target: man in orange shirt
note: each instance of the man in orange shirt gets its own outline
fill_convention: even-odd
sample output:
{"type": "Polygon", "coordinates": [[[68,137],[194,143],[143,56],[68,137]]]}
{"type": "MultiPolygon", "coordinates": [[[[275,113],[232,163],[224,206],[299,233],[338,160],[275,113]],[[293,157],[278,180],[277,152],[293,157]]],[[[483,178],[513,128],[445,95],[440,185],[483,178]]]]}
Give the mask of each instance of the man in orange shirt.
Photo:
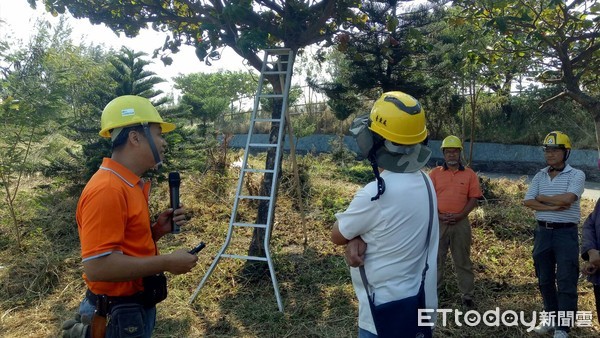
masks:
{"type": "Polygon", "coordinates": [[[451,135],[444,139],[441,147],[445,161],[443,165],[435,168],[429,173],[437,194],[440,231],[440,240],[438,252],[438,289],[443,285],[444,267],[448,249],[450,249],[456,272],[463,305],[472,309],[475,305],[473,297],[474,285],[474,276],[472,263],[470,258],[471,236],[471,225],[468,219],[468,215],[477,205],[477,201],[482,195],[477,175],[473,170],[462,165],[461,160],[462,143],[458,137],[451,135]]]}
{"type": "Polygon", "coordinates": [[[125,330],[132,337],[151,337],[156,317],[156,303],[166,298],[166,280],[162,272],[167,271],[174,274],[188,273],[196,264],[198,257],[182,249],[163,255],[158,254],[156,241],[171,231],[171,219],[178,225],[186,224],[183,208],[169,209],[160,214],[155,223],[151,224],[148,206],[150,184],[141,178],[146,171],[161,165],[166,144],[162,134],[173,130],[175,125],[163,121],[158,112],[148,99],[139,96],[125,95],[112,100],[102,112],[100,136],[112,138],[113,149],[111,158],[104,158],[101,166],[83,190],[77,208],[76,217],[80,238],[85,281],[88,289],[79,309],[82,324],[91,324],[91,331],[82,325],[62,326],[67,331],[71,331],[69,337],[89,335],[93,337],[121,337],[125,330]]]}

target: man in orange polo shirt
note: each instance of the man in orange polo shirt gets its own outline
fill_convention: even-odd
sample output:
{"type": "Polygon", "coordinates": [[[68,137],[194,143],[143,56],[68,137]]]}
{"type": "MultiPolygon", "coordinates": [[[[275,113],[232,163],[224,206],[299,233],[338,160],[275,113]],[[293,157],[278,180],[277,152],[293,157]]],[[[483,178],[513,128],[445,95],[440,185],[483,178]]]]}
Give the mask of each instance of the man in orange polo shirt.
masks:
{"type": "Polygon", "coordinates": [[[444,139],[441,147],[445,161],[443,165],[435,168],[429,173],[437,194],[440,231],[440,240],[438,252],[438,289],[443,285],[444,267],[448,249],[450,249],[456,272],[463,305],[472,309],[475,305],[473,297],[474,285],[474,276],[472,263],[470,258],[471,236],[471,225],[468,219],[468,215],[477,205],[477,201],[482,195],[477,175],[473,170],[462,165],[461,160],[462,143],[458,137],[451,135],[444,139]]]}
{"type": "MultiPolygon", "coordinates": [[[[128,95],[119,97],[108,103],[102,114],[100,136],[111,138],[113,147],[111,158],[104,158],[101,166],[84,188],[77,207],[76,218],[80,237],[84,275],[88,290],[79,310],[82,324],[91,324],[91,337],[121,337],[124,330],[136,337],[151,337],[156,317],[155,304],[166,297],[166,281],[162,273],[166,271],[175,274],[187,273],[196,265],[197,257],[182,249],[163,255],[158,254],[156,241],[171,231],[171,218],[180,226],[186,223],[183,208],[169,209],[160,214],[155,223],[151,224],[148,206],[150,183],[140,178],[146,171],[161,165],[167,143],[161,134],[173,130],[175,125],[163,121],[158,112],[148,99],[137,96],[128,95]]],[[[76,328],[83,335],[88,328],[80,329],[75,325],[71,327],[71,338],[76,328]]]]}

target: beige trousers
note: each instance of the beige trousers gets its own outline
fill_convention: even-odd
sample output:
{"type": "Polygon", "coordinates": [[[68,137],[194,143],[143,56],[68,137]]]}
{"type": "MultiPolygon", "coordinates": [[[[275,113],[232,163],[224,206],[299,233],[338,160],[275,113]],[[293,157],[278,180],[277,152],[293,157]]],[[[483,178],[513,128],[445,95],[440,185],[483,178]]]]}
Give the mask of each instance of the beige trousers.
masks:
{"type": "Polygon", "coordinates": [[[448,250],[450,250],[455,270],[457,275],[458,285],[463,300],[469,299],[473,300],[474,282],[474,275],[472,262],[470,258],[471,236],[471,225],[467,217],[453,225],[444,225],[440,223],[440,238],[438,256],[438,290],[443,284],[445,263],[448,250]]]}

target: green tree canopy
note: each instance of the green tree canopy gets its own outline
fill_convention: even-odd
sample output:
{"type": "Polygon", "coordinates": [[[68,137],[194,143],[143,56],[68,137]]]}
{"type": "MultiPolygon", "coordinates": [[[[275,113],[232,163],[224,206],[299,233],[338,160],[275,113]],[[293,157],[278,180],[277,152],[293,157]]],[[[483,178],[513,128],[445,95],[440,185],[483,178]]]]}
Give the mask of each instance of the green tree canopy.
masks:
{"type": "Polygon", "coordinates": [[[352,114],[365,108],[365,99],[374,99],[382,92],[396,90],[403,91],[421,99],[431,90],[430,85],[427,58],[431,50],[431,43],[425,40],[426,27],[432,23],[443,18],[435,6],[425,4],[414,7],[406,6],[413,1],[364,1],[361,10],[363,20],[357,20],[346,26],[347,31],[337,36],[336,43],[337,50],[329,55],[333,62],[331,82],[323,81],[322,77],[313,78],[308,82],[313,86],[323,91],[330,99],[328,103],[338,118],[344,119],[352,114]]]}
{"type": "Polygon", "coordinates": [[[563,1],[559,0],[514,0],[504,1],[482,0],[473,1],[469,0],[453,2],[463,9],[463,20],[474,25],[483,31],[491,31],[503,37],[487,48],[488,59],[481,60],[491,65],[509,54],[533,61],[528,70],[538,82],[557,89],[559,93],[542,101],[542,106],[550,104],[559,98],[568,98],[580,104],[590,115],[595,120],[597,140],[600,140],[600,100],[597,83],[600,72],[600,21],[598,17],[600,10],[600,3],[596,0],[563,1]]]}
{"type": "Polygon", "coordinates": [[[222,97],[233,100],[238,100],[245,97],[251,97],[256,90],[257,82],[257,78],[248,72],[236,71],[221,71],[214,73],[196,73],[184,75],[180,75],[173,78],[176,89],[180,89],[184,93],[193,93],[197,96],[202,97],[222,97]]]}
{"type": "Polygon", "coordinates": [[[181,75],[174,78],[175,88],[182,91],[181,106],[185,116],[191,119],[198,118],[203,121],[203,129],[202,134],[206,134],[208,122],[214,122],[217,118],[222,117],[225,112],[232,112],[234,109],[234,102],[238,102],[252,97],[256,87],[256,79],[250,73],[238,71],[234,72],[230,71],[222,71],[215,73],[196,73],[185,75],[181,75]]]}
{"type": "MultiPolygon", "coordinates": [[[[295,50],[331,39],[341,24],[355,17],[354,9],[361,5],[359,0],[345,0],[301,1],[297,0],[277,1],[247,1],[235,2],[209,1],[173,1],[91,0],[85,2],[74,0],[42,0],[48,11],[56,14],[68,11],[76,18],[89,18],[93,24],[104,23],[116,32],[121,32],[130,37],[138,36],[140,30],[151,26],[154,30],[171,33],[156,51],[157,55],[167,51],[178,52],[182,44],[194,46],[198,57],[203,60],[218,59],[220,47],[228,46],[245,59],[256,69],[260,69],[261,59],[258,53],[262,49],[285,46],[295,50]]],[[[170,63],[168,56],[162,55],[163,62],[170,63]]],[[[36,0],[28,0],[32,7],[36,6],[36,0]]]]}

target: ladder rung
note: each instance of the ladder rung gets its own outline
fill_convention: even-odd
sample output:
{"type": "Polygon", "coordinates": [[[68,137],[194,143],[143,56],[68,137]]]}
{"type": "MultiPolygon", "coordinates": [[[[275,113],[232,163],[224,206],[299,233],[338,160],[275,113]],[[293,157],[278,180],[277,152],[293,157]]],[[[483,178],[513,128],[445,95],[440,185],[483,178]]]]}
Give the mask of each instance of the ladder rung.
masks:
{"type": "Polygon", "coordinates": [[[247,227],[262,228],[266,228],[266,224],[261,224],[247,223],[235,222],[231,225],[242,227],[247,227]]]}
{"type": "Polygon", "coordinates": [[[222,257],[231,258],[244,259],[248,260],[263,261],[267,261],[266,257],[250,256],[241,255],[227,254],[223,254],[221,255],[222,257]]]}
{"type": "Polygon", "coordinates": [[[284,95],[282,94],[259,94],[258,97],[261,98],[283,98],[284,95]]]}
{"type": "Polygon", "coordinates": [[[287,73],[287,71],[285,70],[281,71],[263,71],[262,73],[266,75],[286,75],[287,73]]]}
{"type": "Polygon", "coordinates": [[[281,122],[281,117],[280,119],[266,118],[256,118],[252,121],[257,122],[281,122]]]}
{"type": "MultiPolygon", "coordinates": [[[[287,60],[278,60],[276,61],[269,61],[268,60],[267,65],[271,66],[275,69],[281,65],[286,64],[287,66],[288,62],[287,60]]],[[[280,69],[279,69],[279,70],[283,71],[280,69]]]]}
{"type": "Polygon", "coordinates": [[[247,199],[264,200],[270,200],[270,197],[268,196],[257,196],[245,195],[241,195],[237,197],[240,199],[247,199]]]}
{"type": "Polygon", "coordinates": [[[273,48],[271,49],[267,49],[266,48],[265,53],[270,54],[278,54],[276,55],[285,54],[291,54],[291,49],[287,48],[273,48]]]}
{"type": "Polygon", "coordinates": [[[276,171],[273,169],[261,169],[247,168],[242,170],[244,170],[244,172],[263,173],[273,173],[276,171]]]}
{"type": "Polygon", "coordinates": [[[262,147],[266,148],[270,147],[272,148],[277,147],[277,144],[265,143],[251,143],[250,142],[249,147],[262,147]]]}

